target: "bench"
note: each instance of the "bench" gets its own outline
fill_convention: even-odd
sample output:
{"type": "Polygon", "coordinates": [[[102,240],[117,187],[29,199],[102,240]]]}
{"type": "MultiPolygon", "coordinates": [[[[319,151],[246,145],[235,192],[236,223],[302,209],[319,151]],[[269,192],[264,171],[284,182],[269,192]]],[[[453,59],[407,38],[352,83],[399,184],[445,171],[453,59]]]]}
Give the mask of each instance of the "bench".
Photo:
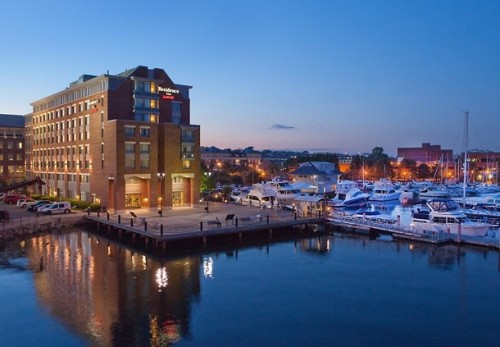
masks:
{"type": "Polygon", "coordinates": [[[249,222],[251,221],[251,217],[240,217],[239,220],[241,222],[249,222]]]}
{"type": "Polygon", "coordinates": [[[221,227],[221,223],[219,219],[218,218],[217,216],[215,220],[208,220],[207,223],[208,226],[215,225],[218,227],[221,227]]]}
{"type": "Polygon", "coordinates": [[[229,221],[231,221],[232,224],[234,224],[234,222],[235,214],[228,214],[225,218],[226,226],[227,226],[229,221]]]}

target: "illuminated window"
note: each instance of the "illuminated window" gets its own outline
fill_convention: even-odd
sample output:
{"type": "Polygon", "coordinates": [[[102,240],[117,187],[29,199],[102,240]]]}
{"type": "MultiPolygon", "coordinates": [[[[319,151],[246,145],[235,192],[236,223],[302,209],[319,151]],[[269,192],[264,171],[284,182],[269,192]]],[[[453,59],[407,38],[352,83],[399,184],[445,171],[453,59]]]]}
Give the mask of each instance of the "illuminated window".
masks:
{"type": "Polygon", "coordinates": [[[184,160],[183,163],[183,168],[186,169],[190,169],[191,167],[191,161],[187,160],[184,160]]]}

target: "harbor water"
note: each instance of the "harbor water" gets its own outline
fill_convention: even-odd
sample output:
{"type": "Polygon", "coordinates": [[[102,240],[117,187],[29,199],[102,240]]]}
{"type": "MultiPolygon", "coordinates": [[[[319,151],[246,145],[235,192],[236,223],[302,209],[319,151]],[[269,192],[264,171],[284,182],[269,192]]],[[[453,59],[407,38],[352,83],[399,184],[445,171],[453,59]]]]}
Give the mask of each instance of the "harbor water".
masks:
{"type": "Polygon", "coordinates": [[[75,229],[2,244],[0,251],[0,303],[3,313],[0,326],[0,346],[48,345],[53,346],[310,346],[473,346],[497,346],[500,339],[500,317],[497,312],[500,305],[500,257],[497,251],[478,248],[419,244],[335,233],[314,238],[279,240],[219,247],[215,250],[174,255],[152,254],[120,244],[89,232],[75,229]]]}

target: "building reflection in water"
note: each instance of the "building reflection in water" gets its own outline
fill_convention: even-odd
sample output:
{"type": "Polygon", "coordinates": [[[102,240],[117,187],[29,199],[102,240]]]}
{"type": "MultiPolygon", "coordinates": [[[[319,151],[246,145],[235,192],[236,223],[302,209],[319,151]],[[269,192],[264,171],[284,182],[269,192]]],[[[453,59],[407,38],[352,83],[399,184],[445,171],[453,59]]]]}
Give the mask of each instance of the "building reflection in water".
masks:
{"type": "Polygon", "coordinates": [[[182,336],[189,336],[190,303],[200,295],[200,258],[189,256],[172,260],[163,260],[135,252],[121,245],[113,243],[85,232],[79,231],[65,234],[54,234],[33,238],[26,245],[31,269],[40,266],[40,271],[36,272],[34,281],[38,297],[42,305],[74,332],[98,345],[142,345],[149,340],[154,347],[177,341],[182,336]]]}
{"type": "MultiPolygon", "coordinates": [[[[215,268],[219,253],[179,257],[170,259],[156,257],[139,252],[97,236],[79,230],[68,233],[47,235],[32,238],[22,244],[29,261],[29,268],[38,270],[34,272],[34,285],[41,305],[69,329],[94,345],[105,346],[140,345],[163,346],[190,337],[191,304],[200,301],[201,279],[216,279],[215,268]]],[[[342,235],[329,235],[290,241],[294,251],[317,256],[333,255],[333,242],[341,249],[357,248],[372,249],[381,253],[406,253],[416,260],[427,259],[429,266],[447,271],[465,261],[465,252],[482,252],[486,258],[491,252],[448,246],[440,247],[417,243],[395,242],[385,239],[371,240],[365,237],[342,235]]],[[[238,260],[239,249],[225,252],[228,257],[238,260]]],[[[268,254],[273,245],[267,244],[264,248],[268,254]]]]}

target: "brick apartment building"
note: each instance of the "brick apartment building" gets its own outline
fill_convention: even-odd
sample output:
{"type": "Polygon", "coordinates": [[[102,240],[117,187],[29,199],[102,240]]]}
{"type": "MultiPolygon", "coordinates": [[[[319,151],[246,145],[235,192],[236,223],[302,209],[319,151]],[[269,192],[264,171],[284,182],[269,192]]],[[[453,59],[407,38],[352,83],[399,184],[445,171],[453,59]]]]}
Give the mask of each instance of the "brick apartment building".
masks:
{"type": "Polygon", "coordinates": [[[143,65],[116,75],[103,74],[99,76],[83,75],[64,90],[32,103],[33,111],[26,119],[26,171],[29,178],[40,176],[45,182],[44,193],[63,198],[69,198],[98,203],[118,213],[131,208],[161,209],[192,205],[199,200],[200,174],[200,126],[190,124],[190,86],[175,84],[163,69],[149,69],[143,65]]]}
{"type": "Polygon", "coordinates": [[[25,153],[24,141],[25,133],[25,117],[21,115],[0,114],[0,177],[5,184],[15,183],[23,180],[25,173],[24,167],[25,153]]]}
{"type": "Polygon", "coordinates": [[[402,158],[415,161],[419,164],[424,163],[429,164],[436,163],[442,161],[453,161],[453,151],[446,149],[441,149],[441,145],[432,145],[429,143],[422,143],[422,147],[397,148],[397,156],[402,158]]]}

